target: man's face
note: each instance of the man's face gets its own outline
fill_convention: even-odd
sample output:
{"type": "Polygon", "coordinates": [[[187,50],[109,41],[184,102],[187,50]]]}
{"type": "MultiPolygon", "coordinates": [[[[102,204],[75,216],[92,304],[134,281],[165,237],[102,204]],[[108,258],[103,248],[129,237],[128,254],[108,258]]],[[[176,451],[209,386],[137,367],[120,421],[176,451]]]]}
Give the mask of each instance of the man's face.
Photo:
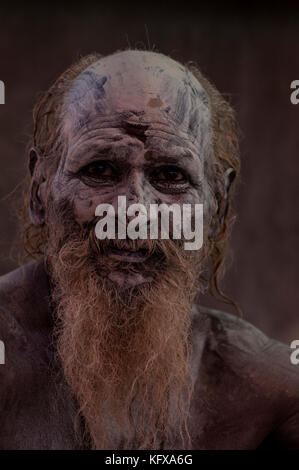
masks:
{"type": "MultiPolygon", "coordinates": [[[[52,185],[52,196],[54,205],[66,200],[73,210],[74,220],[81,226],[92,223],[95,217],[95,209],[99,204],[110,203],[118,215],[118,196],[126,196],[127,205],[139,202],[147,207],[151,204],[188,204],[203,203],[207,195],[207,187],[204,177],[204,159],[209,137],[209,111],[206,93],[198,82],[181,66],[170,59],[156,54],[145,54],[131,51],[109,57],[90,67],[76,79],[64,100],[63,131],[66,148],[65,156],[61,161],[52,185]]],[[[119,286],[132,286],[152,280],[141,271],[135,274],[116,270],[107,276],[119,286]]],[[[125,246],[110,255],[125,263],[136,262],[136,256],[128,254],[125,246]]],[[[139,253],[139,261],[144,263],[146,254],[139,253]]]]}

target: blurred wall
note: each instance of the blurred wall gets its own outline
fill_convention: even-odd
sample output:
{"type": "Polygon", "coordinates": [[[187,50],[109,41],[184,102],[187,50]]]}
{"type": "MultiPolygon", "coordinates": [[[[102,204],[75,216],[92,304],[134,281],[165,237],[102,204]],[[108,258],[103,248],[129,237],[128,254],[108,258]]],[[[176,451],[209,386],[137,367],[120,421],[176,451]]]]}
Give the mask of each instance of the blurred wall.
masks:
{"type": "MultiPolygon", "coordinates": [[[[0,212],[1,224],[0,247],[0,275],[17,266],[10,256],[10,249],[17,230],[16,218],[12,206],[19,195],[19,187],[25,172],[25,145],[31,129],[31,110],[38,92],[47,88],[64,69],[80,56],[93,51],[105,54],[130,46],[155,49],[183,62],[194,60],[199,64],[203,72],[232,103],[237,112],[242,133],[241,146],[242,176],[236,199],[239,216],[235,226],[231,243],[233,262],[224,282],[225,290],[239,302],[246,318],[271,336],[286,342],[299,338],[298,251],[298,228],[299,106],[290,104],[290,82],[299,78],[299,10],[272,10],[246,11],[210,9],[199,3],[196,8],[184,7],[168,9],[161,4],[159,8],[151,4],[140,5],[129,2],[122,5],[82,2],[81,6],[76,4],[68,8],[64,4],[53,5],[0,7],[0,79],[6,84],[6,104],[0,107],[0,212]]],[[[207,298],[203,302],[216,308],[233,311],[230,307],[207,298]]]]}

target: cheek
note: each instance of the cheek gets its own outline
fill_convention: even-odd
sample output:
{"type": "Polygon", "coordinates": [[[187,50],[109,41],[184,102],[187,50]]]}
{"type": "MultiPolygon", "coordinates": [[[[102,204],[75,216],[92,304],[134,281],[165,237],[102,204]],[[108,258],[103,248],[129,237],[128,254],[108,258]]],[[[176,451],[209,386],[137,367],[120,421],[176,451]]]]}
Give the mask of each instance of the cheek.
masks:
{"type": "Polygon", "coordinates": [[[72,208],[75,220],[80,225],[86,222],[90,222],[95,216],[95,208],[101,203],[111,202],[113,190],[101,189],[88,187],[78,180],[70,180],[61,175],[53,180],[51,187],[52,198],[55,206],[57,207],[67,200],[72,208]]]}
{"type": "Polygon", "coordinates": [[[92,221],[95,216],[95,210],[99,204],[112,204],[115,197],[115,189],[110,188],[108,189],[100,189],[87,187],[83,184],[79,183],[74,191],[72,195],[72,200],[76,221],[80,224],[92,221]]]}

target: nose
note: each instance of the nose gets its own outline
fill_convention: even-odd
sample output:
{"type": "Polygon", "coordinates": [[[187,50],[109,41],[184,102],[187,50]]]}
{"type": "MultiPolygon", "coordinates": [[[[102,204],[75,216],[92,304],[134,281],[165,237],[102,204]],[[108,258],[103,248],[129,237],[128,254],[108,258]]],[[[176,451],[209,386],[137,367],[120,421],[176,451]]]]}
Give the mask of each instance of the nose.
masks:
{"type": "Polygon", "coordinates": [[[128,183],[126,187],[125,195],[127,200],[127,205],[139,203],[138,204],[145,204],[144,189],[145,189],[144,184],[144,180],[143,173],[137,169],[133,169],[130,174],[128,178],[128,183]]]}
{"type": "Polygon", "coordinates": [[[146,194],[146,185],[142,169],[135,168],[131,170],[126,182],[118,196],[125,196],[125,203],[122,197],[121,205],[118,200],[117,206],[115,206],[115,213],[118,219],[124,224],[128,224],[132,220],[136,218],[140,212],[146,214],[147,207],[146,194]],[[141,204],[143,207],[136,208],[136,213],[135,211],[127,213],[129,207],[134,204],[141,204]],[[124,214],[124,203],[126,207],[126,214],[124,214]]]}

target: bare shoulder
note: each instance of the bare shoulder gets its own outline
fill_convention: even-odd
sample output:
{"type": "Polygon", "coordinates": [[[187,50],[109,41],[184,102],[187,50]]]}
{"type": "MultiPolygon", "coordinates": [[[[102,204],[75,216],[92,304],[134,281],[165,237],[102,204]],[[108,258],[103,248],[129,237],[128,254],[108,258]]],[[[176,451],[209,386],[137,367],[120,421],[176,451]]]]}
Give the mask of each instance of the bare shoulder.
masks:
{"type": "Polygon", "coordinates": [[[48,316],[48,308],[49,290],[48,279],[43,265],[43,261],[36,261],[25,265],[0,277],[0,333],[3,335],[17,335],[23,330],[33,330],[43,326],[48,316]]]}
{"type": "Polygon", "coordinates": [[[267,442],[276,441],[280,447],[293,448],[299,448],[299,365],[293,365],[290,358],[293,350],[287,345],[270,338],[247,321],[230,314],[196,305],[193,314],[195,328],[204,330],[204,338],[205,344],[202,355],[201,379],[205,381],[205,375],[210,383],[212,371],[217,375],[217,387],[219,395],[230,397],[233,402],[233,408],[239,417],[252,416],[253,422],[259,422],[255,415],[260,414],[260,422],[267,426],[268,432],[267,442]]]}
{"type": "Polygon", "coordinates": [[[292,352],[290,346],[270,338],[252,324],[234,315],[200,306],[195,306],[200,318],[203,314],[205,321],[206,341],[212,349],[215,348],[231,365],[231,367],[242,368],[248,372],[252,368],[253,371],[262,373],[268,380],[272,377],[279,376],[281,385],[285,385],[285,379],[290,384],[299,385],[299,367],[292,364],[290,359],[292,352]]]}
{"type": "Polygon", "coordinates": [[[1,385],[0,389],[1,405],[5,404],[5,395],[10,393],[11,388],[22,387],[26,384],[25,376],[29,375],[35,360],[40,361],[40,352],[43,348],[46,337],[44,333],[49,328],[48,299],[49,293],[46,274],[42,262],[31,262],[5,275],[0,277],[0,339],[4,348],[4,364],[0,364],[1,385]]]}

